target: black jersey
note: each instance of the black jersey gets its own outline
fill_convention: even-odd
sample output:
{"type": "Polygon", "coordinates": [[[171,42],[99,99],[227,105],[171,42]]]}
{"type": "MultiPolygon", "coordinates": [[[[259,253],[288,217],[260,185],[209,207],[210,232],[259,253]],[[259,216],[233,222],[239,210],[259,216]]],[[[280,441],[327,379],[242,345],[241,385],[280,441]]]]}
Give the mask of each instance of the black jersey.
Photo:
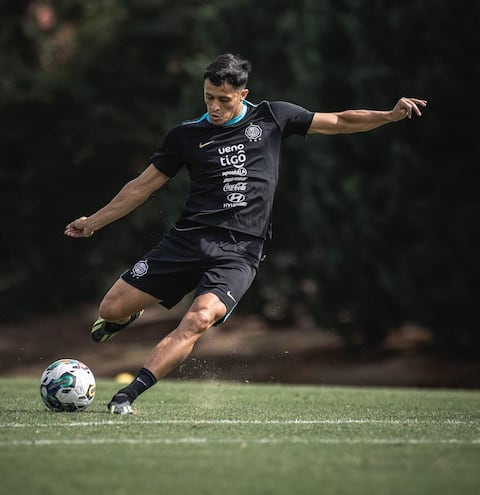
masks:
{"type": "Polygon", "coordinates": [[[161,146],[149,160],[156,168],[170,177],[174,176],[183,165],[187,167],[191,181],[190,191],[180,216],[180,221],[193,225],[215,226],[266,239],[269,229],[275,190],[277,185],[281,142],[292,134],[305,135],[311,124],[313,113],[299,106],[285,102],[263,102],[257,105],[245,103],[245,114],[222,126],[216,126],[209,123],[207,114],[196,120],[185,122],[173,128],[166,136],[161,146]]]}

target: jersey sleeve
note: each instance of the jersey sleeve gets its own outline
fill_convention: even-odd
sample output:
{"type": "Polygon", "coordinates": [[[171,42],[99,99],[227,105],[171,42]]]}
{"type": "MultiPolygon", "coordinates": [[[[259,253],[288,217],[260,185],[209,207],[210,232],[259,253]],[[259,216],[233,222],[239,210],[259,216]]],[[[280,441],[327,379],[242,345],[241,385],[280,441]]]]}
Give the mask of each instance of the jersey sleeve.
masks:
{"type": "Polygon", "coordinates": [[[292,134],[306,135],[311,125],[313,119],[314,113],[298,105],[292,103],[280,101],[270,102],[270,108],[276,120],[282,131],[283,137],[287,137],[292,134]]]}
{"type": "Polygon", "coordinates": [[[159,148],[153,153],[149,159],[149,164],[153,164],[157,169],[172,179],[184,164],[184,162],[178,150],[181,149],[178,143],[176,128],[174,128],[168,132],[159,148]]]}

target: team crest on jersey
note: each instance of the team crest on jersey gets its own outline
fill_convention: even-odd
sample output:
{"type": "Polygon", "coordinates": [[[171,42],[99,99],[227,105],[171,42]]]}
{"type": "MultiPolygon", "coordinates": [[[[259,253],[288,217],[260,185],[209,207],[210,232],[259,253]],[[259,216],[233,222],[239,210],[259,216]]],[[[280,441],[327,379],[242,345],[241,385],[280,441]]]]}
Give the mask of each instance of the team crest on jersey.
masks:
{"type": "Polygon", "coordinates": [[[139,260],[134,266],[131,271],[131,275],[136,278],[139,278],[143,276],[147,273],[149,268],[147,260],[139,260]]]}
{"type": "Polygon", "coordinates": [[[262,133],[263,133],[262,129],[259,125],[251,123],[246,129],[245,132],[246,137],[248,138],[250,142],[256,142],[261,139],[262,133]]]}

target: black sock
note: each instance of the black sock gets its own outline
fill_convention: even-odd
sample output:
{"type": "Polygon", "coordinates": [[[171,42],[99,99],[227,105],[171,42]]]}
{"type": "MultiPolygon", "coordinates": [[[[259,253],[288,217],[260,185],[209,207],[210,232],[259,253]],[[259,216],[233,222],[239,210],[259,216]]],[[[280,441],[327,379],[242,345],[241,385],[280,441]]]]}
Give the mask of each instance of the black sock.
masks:
{"type": "Polygon", "coordinates": [[[132,382],[126,387],[118,391],[116,395],[120,394],[124,394],[128,396],[132,403],[138,396],[149,388],[153,386],[157,381],[156,377],[146,368],[142,368],[132,382]]]}

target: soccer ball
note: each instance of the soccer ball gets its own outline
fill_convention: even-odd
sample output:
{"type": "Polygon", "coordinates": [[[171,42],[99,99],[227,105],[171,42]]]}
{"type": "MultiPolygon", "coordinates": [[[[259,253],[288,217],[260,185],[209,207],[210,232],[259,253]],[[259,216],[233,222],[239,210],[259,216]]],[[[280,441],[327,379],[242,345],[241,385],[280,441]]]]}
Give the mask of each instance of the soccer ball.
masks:
{"type": "Polygon", "coordinates": [[[48,366],[44,371],[41,377],[40,384],[40,395],[45,405],[51,410],[57,412],[72,412],[85,410],[92,402],[95,396],[96,386],[95,378],[91,370],[83,363],[75,359],[59,359],[48,366]]]}

